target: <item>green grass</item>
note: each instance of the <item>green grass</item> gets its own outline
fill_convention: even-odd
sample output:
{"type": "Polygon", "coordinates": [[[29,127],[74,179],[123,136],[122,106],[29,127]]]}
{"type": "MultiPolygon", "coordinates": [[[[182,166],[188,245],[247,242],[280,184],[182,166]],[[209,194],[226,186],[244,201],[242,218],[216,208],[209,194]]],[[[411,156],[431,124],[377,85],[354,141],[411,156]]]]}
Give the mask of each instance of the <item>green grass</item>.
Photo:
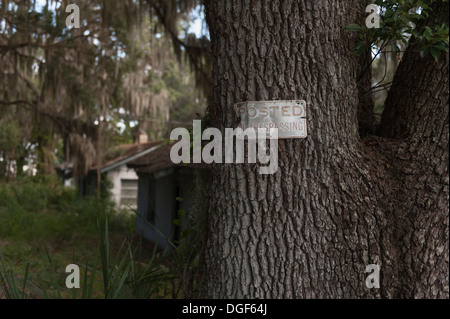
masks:
{"type": "Polygon", "coordinates": [[[135,235],[136,215],[129,212],[117,211],[109,199],[80,199],[74,189],[63,187],[59,181],[49,178],[27,177],[8,184],[0,182],[0,298],[172,298],[178,298],[191,295],[196,281],[195,273],[198,260],[198,242],[195,231],[190,230],[183,233],[183,240],[171,254],[165,254],[150,243],[142,244],[142,240],[135,235]],[[65,285],[66,276],[65,269],[68,264],[77,264],[80,268],[81,289],[68,289],[65,285]]]}
{"type": "Polygon", "coordinates": [[[20,297],[33,298],[109,298],[158,297],[167,294],[169,277],[167,268],[160,263],[160,254],[154,248],[147,251],[140,250],[139,241],[134,235],[135,223],[135,214],[117,212],[111,200],[80,199],[74,189],[63,187],[57,180],[37,178],[24,178],[8,184],[0,182],[0,251],[2,259],[0,266],[0,298],[16,298],[20,297]],[[65,267],[70,264],[79,264],[85,286],[81,290],[65,288],[65,267]],[[25,291],[22,283],[27,278],[25,291]]]}

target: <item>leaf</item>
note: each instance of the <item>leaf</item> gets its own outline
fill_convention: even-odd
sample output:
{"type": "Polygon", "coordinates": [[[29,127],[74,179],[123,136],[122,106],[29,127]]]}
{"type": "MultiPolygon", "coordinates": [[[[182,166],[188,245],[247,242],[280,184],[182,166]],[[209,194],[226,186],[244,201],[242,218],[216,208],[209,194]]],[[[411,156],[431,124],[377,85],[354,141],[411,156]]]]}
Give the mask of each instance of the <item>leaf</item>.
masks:
{"type": "Polygon", "coordinates": [[[363,29],[362,27],[357,24],[349,24],[351,25],[347,25],[344,29],[351,31],[362,31],[363,29]]]}
{"type": "Polygon", "coordinates": [[[426,40],[431,41],[432,37],[432,33],[433,33],[432,29],[430,27],[426,26],[423,34],[426,39],[426,40]]]}
{"type": "Polygon", "coordinates": [[[449,50],[448,46],[441,42],[441,43],[436,44],[434,47],[435,49],[447,52],[449,52],[449,50]]]}
{"type": "Polygon", "coordinates": [[[428,55],[429,49],[428,47],[424,47],[420,49],[420,57],[422,58],[426,57],[427,53],[428,55]]]}
{"type": "Polygon", "coordinates": [[[22,294],[22,298],[25,299],[26,294],[25,293],[27,281],[28,280],[29,270],[30,264],[28,263],[27,262],[26,267],[24,279],[22,294]]]}
{"type": "Polygon", "coordinates": [[[441,52],[440,50],[435,48],[436,47],[432,47],[430,50],[430,51],[431,54],[437,63],[439,61],[439,59],[441,52]]]}
{"type": "Polygon", "coordinates": [[[360,42],[357,42],[353,48],[354,54],[359,55],[364,51],[365,47],[365,43],[362,41],[358,41],[360,42]]]}
{"type": "Polygon", "coordinates": [[[394,43],[391,43],[391,46],[393,53],[397,53],[400,52],[400,48],[394,43]]]}
{"type": "Polygon", "coordinates": [[[173,223],[178,226],[181,226],[181,220],[177,219],[176,219],[172,221],[174,222],[173,223]]]}

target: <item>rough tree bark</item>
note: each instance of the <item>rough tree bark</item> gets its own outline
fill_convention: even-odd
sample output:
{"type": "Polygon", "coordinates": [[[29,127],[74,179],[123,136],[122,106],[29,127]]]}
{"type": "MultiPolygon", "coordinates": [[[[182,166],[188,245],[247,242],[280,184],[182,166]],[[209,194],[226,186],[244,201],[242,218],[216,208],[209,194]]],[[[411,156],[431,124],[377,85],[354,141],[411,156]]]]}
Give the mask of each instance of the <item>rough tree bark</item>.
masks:
{"type": "MultiPolygon", "coordinates": [[[[425,58],[421,58],[417,44],[409,46],[396,73],[391,90],[387,98],[380,126],[380,135],[394,141],[391,145],[384,147],[398,171],[399,190],[396,194],[396,216],[399,240],[404,250],[402,255],[408,265],[403,273],[404,295],[422,298],[443,297],[449,298],[448,278],[449,274],[449,172],[449,54],[442,54],[438,63],[429,55],[425,58]]],[[[422,30],[425,25],[431,26],[449,24],[449,2],[436,1],[432,6],[433,13],[430,18],[421,22],[417,29],[422,30]]]]}
{"type": "MultiPolygon", "coordinates": [[[[448,161],[448,109],[448,88],[436,82],[443,79],[441,66],[426,64],[427,76],[410,88],[407,83],[392,88],[402,96],[417,88],[428,95],[427,100],[401,100],[406,110],[398,115],[410,114],[402,121],[410,124],[410,137],[394,135],[361,139],[358,133],[358,58],[351,55],[350,51],[356,39],[354,34],[344,30],[344,26],[354,22],[364,9],[359,1],[236,0],[232,1],[206,1],[206,13],[211,35],[213,62],[213,95],[211,106],[215,127],[236,127],[236,117],[233,110],[234,103],[252,100],[304,99],[307,103],[308,135],[306,139],[279,140],[279,171],[273,175],[259,175],[256,165],[217,165],[213,170],[213,182],[202,266],[201,296],[213,298],[339,298],[448,297],[448,173],[445,165],[448,161]],[[381,289],[368,289],[365,284],[368,264],[378,264],[381,269],[381,289]],[[424,109],[431,98],[433,106],[427,113],[424,109]]],[[[406,67],[402,77],[407,78],[417,71],[406,67]]],[[[393,129],[397,120],[395,115],[385,124],[393,129]]],[[[410,64],[406,56],[403,64],[410,64]]]]}

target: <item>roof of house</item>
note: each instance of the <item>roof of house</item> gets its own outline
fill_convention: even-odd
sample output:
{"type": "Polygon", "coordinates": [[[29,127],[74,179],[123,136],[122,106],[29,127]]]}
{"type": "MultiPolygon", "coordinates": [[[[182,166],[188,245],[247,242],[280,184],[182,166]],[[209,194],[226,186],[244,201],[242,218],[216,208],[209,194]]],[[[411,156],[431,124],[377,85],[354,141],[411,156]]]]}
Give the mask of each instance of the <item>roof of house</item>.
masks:
{"type": "MultiPolygon", "coordinates": [[[[109,159],[101,165],[101,173],[105,173],[123,165],[131,161],[136,160],[156,150],[162,143],[162,141],[152,141],[152,142],[137,144],[125,144],[117,146],[118,150],[122,152],[119,156],[109,159]]],[[[72,174],[73,166],[73,162],[64,162],[55,166],[56,169],[63,172],[66,176],[70,176],[72,174]]],[[[90,167],[90,171],[97,170],[97,166],[90,167]]]]}
{"type": "MultiPolygon", "coordinates": [[[[101,172],[104,173],[135,160],[136,160],[156,150],[160,147],[161,141],[153,141],[151,142],[138,144],[120,145],[119,148],[123,150],[123,154],[119,156],[109,160],[103,164],[102,164],[101,168],[101,172]]],[[[91,170],[96,170],[98,167],[92,167],[91,170]]]]}
{"type": "Polygon", "coordinates": [[[206,168],[208,166],[205,163],[197,164],[192,163],[188,164],[181,163],[177,164],[173,163],[170,157],[170,151],[175,142],[173,143],[163,144],[156,150],[127,163],[127,166],[135,169],[137,173],[145,173],[149,174],[164,170],[169,168],[176,167],[202,168],[206,168]]]}

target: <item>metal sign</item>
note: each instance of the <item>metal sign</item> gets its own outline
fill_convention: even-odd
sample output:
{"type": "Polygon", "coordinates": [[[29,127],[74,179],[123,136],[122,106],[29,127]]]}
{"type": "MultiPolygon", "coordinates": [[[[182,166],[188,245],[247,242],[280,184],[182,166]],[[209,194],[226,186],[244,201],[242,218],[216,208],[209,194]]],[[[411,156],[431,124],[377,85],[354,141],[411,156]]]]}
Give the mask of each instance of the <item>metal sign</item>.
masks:
{"type": "Polygon", "coordinates": [[[234,105],[235,110],[241,121],[238,126],[244,130],[248,128],[263,129],[267,131],[268,136],[270,136],[270,129],[278,128],[278,138],[284,139],[291,138],[307,138],[306,102],[302,100],[281,100],[279,101],[253,101],[238,103],[234,105]]]}

